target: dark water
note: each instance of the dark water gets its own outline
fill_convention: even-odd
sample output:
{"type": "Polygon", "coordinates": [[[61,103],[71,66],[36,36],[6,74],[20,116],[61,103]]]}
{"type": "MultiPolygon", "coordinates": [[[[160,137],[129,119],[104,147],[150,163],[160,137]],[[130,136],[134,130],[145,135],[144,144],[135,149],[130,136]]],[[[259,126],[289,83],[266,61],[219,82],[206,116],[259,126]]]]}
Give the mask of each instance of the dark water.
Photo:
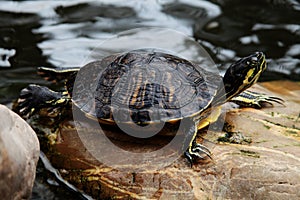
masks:
{"type": "MultiPolygon", "coordinates": [[[[92,59],[87,59],[90,55],[92,50],[98,47],[104,41],[123,31],[140,27],[151,27],[156,26],[174,29],[194,38],[207,49],[210,55],[223,71],[235,59],[249,54],[256,51],[264,51],[268,58],[268,71],[261,77],[260,81],[284,79],[300,80],[300,1],[264,0],[256,0],[242,3],[236,0],[195,1],[189,0],[156,0],[141,1],[135,0],[110,2],[106,0],[96,2],[74,1],[26,1],[22,2],[0,1],[0,103],[8,103],[17,97],[20,89],[32,82],[48,84],[35,74],[36,67],[40,66],[63,67],[81,66],[92,59]]],[[[167,37],[163,40],[171,44],[175,41],[167,37]]],[[[113,47],[115,50],[121,50],[121,45],[113,47]]],[[[144,38],[151,40],[151,33],[144,38]]],[[[109,52],[112,48],[105,50],[109,52]]]]}
{"type": "MultiPolygon", "coordinates": [[[[103,42],[121,32],[134,28],[161,27],[175,29],[193,38],[199,43],[203,45],[220,69],[224,71],[232,61],[256,51],[262,51],[266,53],[268,60],[268,71],[262,75],[260,81],[286,79],[300,81],[300,1],[294,0],[256,0],[250,1],[228,0],[201,1],[193,0],[153,0],[141,1],[137,0],[117,1],[104,0],[92,2],[82,1],[0,1],[0,103],[8,104],[17,98],[20,89],[31,83],[51,85],[35,74],[38,66],[59,67],[77,67],[97,58],[97,54],[122,51],[123,47],[131,47],[132,43],[125,42],[116,44],[110,43],[100,46],[103,42]]],[[[128,33],[128,37],[142,38],[142,43],[158,39],[150,30],[148,35],[144,28],[142,33],[138,31],[128,33]]],[[[165,35],[158,41],[178,48],[175,40],[171,37],[165,35]]],[[[185,48],[178,51],[193,52],[193,48],[185,48]]],[[[54,193],[53,198],[59,199],[54,193]]]]}

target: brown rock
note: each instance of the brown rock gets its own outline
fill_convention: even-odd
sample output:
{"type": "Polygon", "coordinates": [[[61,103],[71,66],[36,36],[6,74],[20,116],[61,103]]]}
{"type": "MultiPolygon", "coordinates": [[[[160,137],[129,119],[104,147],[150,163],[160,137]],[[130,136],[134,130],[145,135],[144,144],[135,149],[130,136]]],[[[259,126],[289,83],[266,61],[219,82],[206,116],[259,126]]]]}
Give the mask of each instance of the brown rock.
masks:
{"type": "MultiPolygon", "coordinates": [[[[140,163],[128,163],[126,171],[115,169],[99,161],[86,149],[90,148],[83,145],[82,138],[77,134],[78,126],[76,130],[71,121],[62,123],[50,152],[49,157],[55,167],[59,169],[64,177],[79,188],[99,199],[111,197],[118,199],[300,199],[300,193],[300,101],[300,84],[292,82],[269,82],[254,86],[252,90],[276,96],[285,100],[284,106],[278,104],[260,110],[248,108],[232,108],[226,113],[227,131],[234,133],[248,139],[239,144],[220,142],[219,138],[224,137],[225,132],[211,130],[205,136],[204,144],[209,147],[213,155],[213,160],[208,159],[196,164],[191,168],[184,157],[181,157],[169,165],[157,170],[147,170],[139,172],[138,168],[145,167],[140,163]]],[[[113,149],[104,148],[105,143],[98,143],[92,128],[86,131],[86,137],[89,137],[91,146],[96,146],[104,155],[107,150],[113,160],[114,156],[113,149]]],[[[138,152],[138,145],[128,142],[122,137],[124,150],[138,152]]],[[[150,151],[153,145],[146,145],[154,143],[149,142],[141,146],[145,150],[150,151]]],[[[109,127],[106,131],[111,134],[119,134],[109,127]]],[[[122,147],[122,142],[115,144],[122,147]]],[[[125,160],[129,158],[124,156],[125,160]]]]}
{"type": "Polygon", "coordinates": [[[39,142],[35,133],[27,123],[17,115],[4,106],[0,104],[0,117],[1,121],[0,128],[0,199],[28,199],[30,198],[33,185],[35,177],[35,172],[37,163],[39,156],[39,142]]]}

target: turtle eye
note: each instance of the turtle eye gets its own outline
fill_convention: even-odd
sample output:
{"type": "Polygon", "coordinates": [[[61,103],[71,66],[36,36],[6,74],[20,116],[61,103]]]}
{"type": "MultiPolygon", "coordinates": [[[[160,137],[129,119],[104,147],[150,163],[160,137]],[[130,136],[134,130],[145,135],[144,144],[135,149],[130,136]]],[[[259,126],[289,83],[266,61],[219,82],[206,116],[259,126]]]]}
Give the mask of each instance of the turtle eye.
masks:
{"type": "Polygon", "coordinates": [[[253,57],[252,56],[251,61],[247,61],[247,65],[249,66],[253,66],[254,67],[258,65],[258,58],[257,57],[253,57]]]}
{"type": "Polygon", "coordinates": [[[259,59],[255,56],[251,58],[252,63],[253,62],[257,62],[258,60],[259,59]]]}

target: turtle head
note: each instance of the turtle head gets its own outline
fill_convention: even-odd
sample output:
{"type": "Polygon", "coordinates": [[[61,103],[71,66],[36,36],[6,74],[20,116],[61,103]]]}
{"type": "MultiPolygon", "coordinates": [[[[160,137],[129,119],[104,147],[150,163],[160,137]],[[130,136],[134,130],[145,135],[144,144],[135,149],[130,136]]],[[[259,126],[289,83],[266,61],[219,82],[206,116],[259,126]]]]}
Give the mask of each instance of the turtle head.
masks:
{"type": "Polygon", "coordinates": [[[251,86],[257,81],[261,74],[266,68],[266,64],[265,55],[261,52],[257,52],[247,57],[243,58],[242,58],[231,65],[226,72],[223,78],[223,81],[226,95],[226,99],[228,102],[228,100],[242,92],[251,86]]]}

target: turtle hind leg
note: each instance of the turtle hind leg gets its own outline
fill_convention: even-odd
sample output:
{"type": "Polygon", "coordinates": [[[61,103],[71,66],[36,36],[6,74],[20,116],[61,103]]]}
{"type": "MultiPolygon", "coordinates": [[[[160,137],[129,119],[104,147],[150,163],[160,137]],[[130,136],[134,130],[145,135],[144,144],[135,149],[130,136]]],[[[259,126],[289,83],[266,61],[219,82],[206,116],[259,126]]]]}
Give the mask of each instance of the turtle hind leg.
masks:
{"type": "Polygon", "coordinates": [[[27,118],[31,116],[39,111],[43,108],[49,108],[49,110],[53,110],[62,106],[62,105],[66,105],[66,104],[69,100],[69,98],[65,96],[61,93],[53,91],[46,87],[33,84],[30,84],[29,86],[21,90],[19,98],[17,102],[17,105],[16,110],[22,117],[27,118]]]}
{"type": "Polygon", "coordinates": [[[266,107],[266,105],[270,105],[273,106],[273,103],[277,103],[283,105],[284,101],[283,99],[277,97],[271,96],[264,94],[259,93],[250,91],[244,91],[237,96],[232,98],[230,101],[235,103],[243,107],[247,107],[260,108],[266,107]]]}

